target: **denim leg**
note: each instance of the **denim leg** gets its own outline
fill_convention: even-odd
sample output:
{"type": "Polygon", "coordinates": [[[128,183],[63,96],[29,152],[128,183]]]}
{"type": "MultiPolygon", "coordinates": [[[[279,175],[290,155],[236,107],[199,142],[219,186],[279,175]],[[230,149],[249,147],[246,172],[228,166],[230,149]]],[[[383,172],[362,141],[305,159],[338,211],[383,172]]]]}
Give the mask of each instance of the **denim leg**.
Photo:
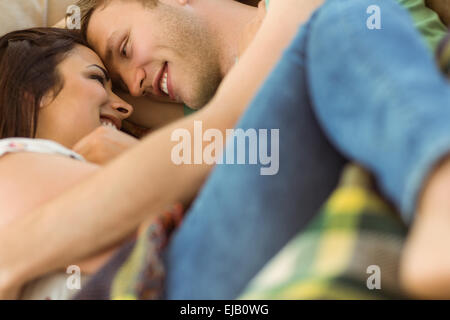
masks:
{"type": "Polygon", "coordinates": [[[193,205],[180,229],[175,235],[166,252],[167,272],[166,295],[167,299],[235,299],[255,274],[296,234],[304,228],[336,185],[345,160],[329,143],[319,127],[312,110],[305,78],[305,56],[304,47],[307,34],[307,25],[299,33],[250,105],[236,128],[279,129],[280,165],[278,175],[260,176],[260,167],[249,165],[218,165],[213,172],[193,205]]]}
{"type": "Polygon", "coordinates": [[[409,14],[393,0],[328,0],[325,6],[326,10],[320,10],[311,25],[307,48],[308,63],[307,68],[308,82],[317,117],[329,137],[345,155],[363,164],[374,172],[383,191],[401,210],[406,222],[411,222],[418,193],[431,168],[450,151],[450,86],[438,69],[435,61],[416,30],[409,14]],[[380,8],[381,29],[369,30],[366,25],[368,7],[375,4],[380,8]]]}

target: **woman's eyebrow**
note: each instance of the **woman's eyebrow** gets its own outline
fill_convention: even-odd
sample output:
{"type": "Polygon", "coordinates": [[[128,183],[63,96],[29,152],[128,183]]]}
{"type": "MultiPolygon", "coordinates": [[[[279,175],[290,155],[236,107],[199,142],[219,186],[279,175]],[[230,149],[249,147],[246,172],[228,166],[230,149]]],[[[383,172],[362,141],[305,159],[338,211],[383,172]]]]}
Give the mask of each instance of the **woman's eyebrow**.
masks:
{"type": "Polygon", "coordinates": [[[95,67],[99,69],[103,72],[105,79],[109,82],[111,79],[108,72],[102,67],[96,64],[93,64],[87,67],[95,67]]]}

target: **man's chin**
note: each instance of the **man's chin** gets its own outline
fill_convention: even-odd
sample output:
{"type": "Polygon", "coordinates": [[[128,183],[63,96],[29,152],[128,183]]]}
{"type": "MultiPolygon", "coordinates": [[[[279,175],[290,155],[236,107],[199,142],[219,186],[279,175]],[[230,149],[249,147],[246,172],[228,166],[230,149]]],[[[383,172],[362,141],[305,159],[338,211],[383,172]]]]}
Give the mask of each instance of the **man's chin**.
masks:
{"type": "MultiPolygon", "coordinates": [[[[183,104],[184,102],[180,99],[173,99],[168,96],[157,96],[151,93],[148,93],[144,96],[147,98],[153,101],[157,102],[175,104],[173,103],[183,104]]],[[[138,98],[140,97],[135,97],[138,98]]]]}
{"type": "Polygon", "coordinates": [[[195,99],[185,99],[183,100],[185,105],[186,105],[191,109],[195,110],[199,110],[203,108],[205,106],[211,101],[215,94],[215,90],[212,94],[204,95],[200,96],[195,99]]]}

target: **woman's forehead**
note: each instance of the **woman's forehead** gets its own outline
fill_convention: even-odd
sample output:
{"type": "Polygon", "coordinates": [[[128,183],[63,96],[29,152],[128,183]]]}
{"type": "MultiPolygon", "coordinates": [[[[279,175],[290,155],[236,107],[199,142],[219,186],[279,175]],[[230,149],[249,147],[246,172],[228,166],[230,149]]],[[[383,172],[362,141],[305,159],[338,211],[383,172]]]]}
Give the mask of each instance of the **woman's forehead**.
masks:
{"type": "Polygon", "coordinates": [[[68,56],[67,61],[68,59],[68,63],[75,65],[75,64],[80,66],[81,67],[90,65],[95,64],[105,68],[105,67],[102,61],[98,55],[91,49],[85,46],[80,45],[76,45],[72,53],[68,56]]]}

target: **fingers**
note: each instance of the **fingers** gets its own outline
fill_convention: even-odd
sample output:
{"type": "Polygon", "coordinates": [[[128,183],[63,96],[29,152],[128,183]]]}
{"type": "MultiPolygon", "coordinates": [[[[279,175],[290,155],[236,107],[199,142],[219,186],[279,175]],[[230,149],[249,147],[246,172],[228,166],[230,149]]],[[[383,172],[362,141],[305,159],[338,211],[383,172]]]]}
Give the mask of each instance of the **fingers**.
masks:
{"type": "Polygon", "coordinates": [[[139,139],[151,132],[151,130],[147,128],[140,126],[137,125],[129,121],[124,121],[122,124],[122,131],[134,137],[139,139]]]}
{"type": "Polygon", "coordinates": [[[73,150],[83,156],[87,161],[102,165],[110,161],[139,142],[137,139],[125,133],[109,127],[102,126],[98,128],[90,134],[79,141],[73,148],[73,150]]]}

